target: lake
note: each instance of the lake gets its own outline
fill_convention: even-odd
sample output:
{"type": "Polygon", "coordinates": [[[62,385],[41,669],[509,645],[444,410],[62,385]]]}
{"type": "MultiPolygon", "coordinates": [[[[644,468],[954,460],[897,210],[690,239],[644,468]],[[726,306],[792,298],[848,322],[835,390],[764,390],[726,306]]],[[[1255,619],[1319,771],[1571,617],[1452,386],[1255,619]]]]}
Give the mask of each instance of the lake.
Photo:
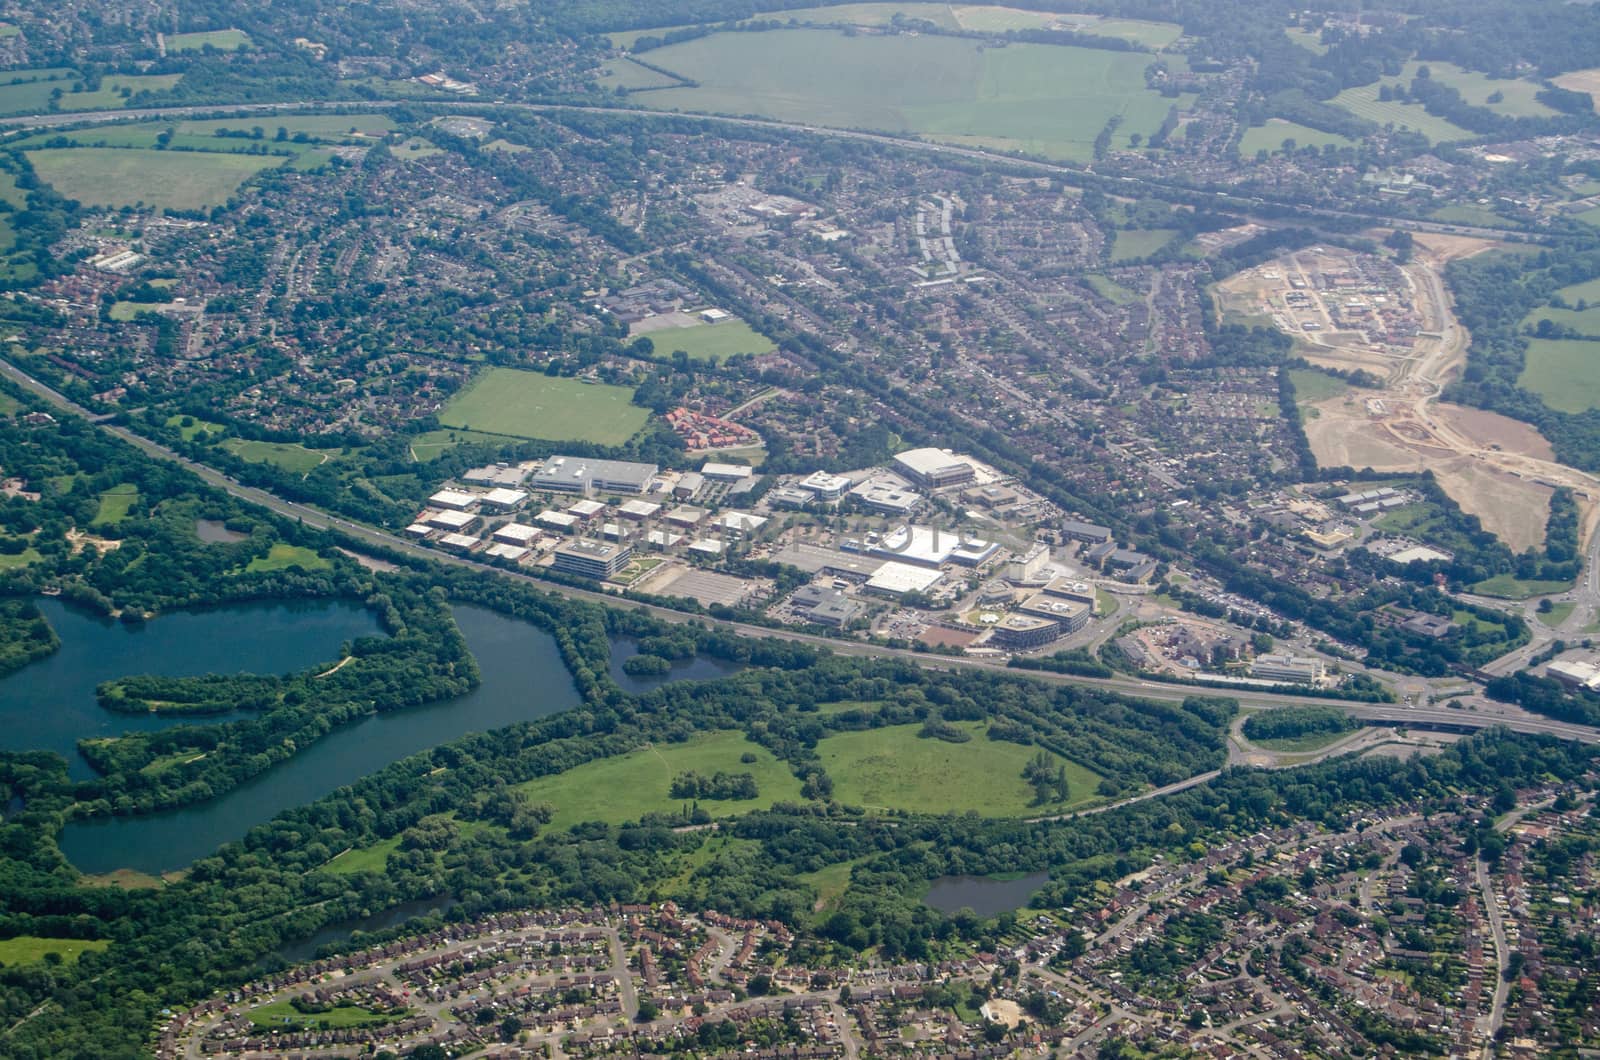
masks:
{"type": "Polygon", "coordinates": [[[50,750],[66,757],[72,777],[85,780],[96,774],[76,751],[79,738],[104,737],[218,719],[111,712],[99,707],[94,690],[100,682],[136,674],[192,676],[214,673],[286,674],[338,659],[343,642],[383,633],[373,613],[353,602],[321,600],[259,602],[165,614],[145,623],[126,625],[56,598],[42,597],[35,602],[61,640],[60,650],[0,680],[0,751],[50,750]]]}
{"type": "Polygon", "coordinates": [[[743,664],[708,656],[698,655],[688,659],[672,660],[670,670],[665,674],[636,676],[628,674],[623,668],[626,661],[640,654],[638,640],[631,637],[618,636],[611,638],[610,675],[623,690],[636,695],[645,693],[665,683],[687,680],[710,680],[728,676],[743,669],[743,664]]]}
{"type": "MultiPolygon", "coordinates": [[[[84,873],[102,873],[125,867],[155,873],[183,867],[285,810],[311,802],[407,756],[465,736],[543,717],[576,706],[581,701],[553,638],[531,624],[480,607],[464,605],[453,608],[455,619],[480,667],[481,685],[465,695],[433,704],[374,715],[334,731],[300,753],[220,797],[197,805],[138,817],[106,818],[70,823],[62,832],[59,845],[70,861],[84,873]]],[[[89,710],[100,711],[93,702],[91,686],[89,710]]]]}
{"type": "Polygon", "coordinates": [[[1031,896],[1049,881],[1048,872],[1041,872],[1007,880],[976,876],[947,876],[934,880],[924,898],[925,903],[945,913],[954,913],[963,908],[971,908],[978,916],[989,917],[1004,912],[1018,910],[1026,907],[1031,896]]]}

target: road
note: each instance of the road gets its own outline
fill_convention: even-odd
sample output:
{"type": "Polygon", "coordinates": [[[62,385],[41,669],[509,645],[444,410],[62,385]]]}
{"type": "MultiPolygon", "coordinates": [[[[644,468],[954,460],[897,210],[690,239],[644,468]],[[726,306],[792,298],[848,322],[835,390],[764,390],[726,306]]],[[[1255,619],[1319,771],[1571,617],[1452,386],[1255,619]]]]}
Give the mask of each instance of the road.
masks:
{"type": "Polygon", "coordinates": [[[1356,718],[1384,723],[1442,727],[1464,731],[1496,726],[1600,744],[1600,729],[1541,717],[1507,705],[1487,704],[1476,712],[1439,707],[1352,703],[1346,700],[1309,696],[1292,696],[1214,685],[1186,685],[1146,681],[1131,677],[1096,678],[1012,669],[991,661],[960,656],[937,655],[713,618],[630,600],[616,594],[576,588],[423,547],[382,530],[360,524],[247,485],[123,427],[105,421],[4,359],[0,359],[0,373],[69,413],[96,421],[98,426],[154,458],[180,465],[215,487],[315,529],[331,530],[356,542],[408,555],[425,561],[473,569],[532,584],[543,591],[606,606],[637,608],[673,624],[694,621],[716,625],[751,639],[774,638],[809,645],[841,655],[893,658],[931,669],[985,669],[1047,683],[1101,688],[1129,696],[1179,702],[1194,695],[1231,697],[1245,707],[1328,706],[1346,711],[1356,718]]]}

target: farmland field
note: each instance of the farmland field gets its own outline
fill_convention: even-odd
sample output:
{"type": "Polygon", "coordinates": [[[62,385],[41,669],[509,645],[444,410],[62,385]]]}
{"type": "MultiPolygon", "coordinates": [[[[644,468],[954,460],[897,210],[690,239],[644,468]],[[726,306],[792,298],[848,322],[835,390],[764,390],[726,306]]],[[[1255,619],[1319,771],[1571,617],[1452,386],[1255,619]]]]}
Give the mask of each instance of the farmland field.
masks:
{"type": "Polygon", "coordinates": [[[169,52],[180,52],[201,49],[208,46],[225,51],[231,51],[249,47],[252,43],[250,37],[243,31],[236,28],[212,31],[184,33],[168,35],[164,38],[166,47],[169,52]]]}
{"type": "Polygon", "coordinates": [[[727,320],[714,324],[701,324],[650,331],[643,335],[654,343],[656,358],[667,359],[674,351],[683,350],[693,362],[717,363],[732,355],[742,353],[763,354],[775,350],[775,344],[740,320],[727,320]]]}
{"type": "Polygon", "coordinates": [[[960,813],[971,811],[994,816],[1019,816],[1042,812],[1055,812],[1094,799],[1100,775],[1074,762],[1056,758],[1067,767],[1070,799],[1065,803],[1034,806],[1032,789],[1022,780],[1022,769],[1039,749],[986,739],[984,722],[956,723],[974,736],[969,742],[959,744],[917,737],[917,725],[894,726],[830,736],[817,745],[821,761],[834,782],[837,801],[871,808],[929,813],[960,813]]]}
{"type": "Polygon", "coordinates": [[[140,204],[167,209],[200,209],[225,203],[247,179],[266,168],[283,164],[283,157],[227,154],[172,153],[154,150],[99,148],[65,148],[30,151],[25,154],[39,178],[65,197],[86,205],[118,207],[140,204]]]}
{"type": "Polygon", "coordinates": [[[498,367],[487,370],[448,403],[438,416],[441,425],[519,438],[586,441],[606,445],[620,445],[640,430],[648,419],[648,411],[630,404],[633,391],[626,387],[584,383],[576,379],[549,377],[533,372],[498,367]]]}
{"type": "Polygon", "coordinates": [[[708,777],[717,772],[753,774],[759,791],[758,798],[746,800],[703,800],[700,805],[716,816],[767,808],[778,800],[798,800],[801,786],[788,767],[765,748],[750,742],[741,731],[723,731],[698,735],[685,743],[654,744],[627,754],[591,762],[555,775],[540,778],[515,786],[534,802],[554,806],[551,828],[565,828],[581,822],[598,820],[614,824],[636,819],[650,812],[672,812],[688,801],[670,797],[672,778],[689,770],[708,777]],[[749,764],[740,760],[748,753],[757,759],[749,764]]]}
{"type": "Polygon", "coordinates": [[[698,86],[651,93],[639,102],[664,109],[758,115],[783,120],[927,135],[934,139],[1081,161],[1091,159],[1093,142],[1114,114],[1123,118],[1114,143],[1125,147],[1131,134],[1152,135],[1176,101],[1145,88],[1143,72],[1149,55],[1029,43],[994,47],[969,39],[928,36],[849,36],[834,30],[797,29],[758,33],[720,33],[650,51],[650,62],[697,82],[698,86]]]}
{"type": "Polygon", "coordinates": [[[1273,154],[1281,151],[1285,139],[1293,139],[1298,149],[1310,145],[1320,148],[1326,145],[1353,146],[1355,141],[1343,136],[1325,132],[1295,123],[1276,118],[1267,120],[1266,125],[1248,128],[1242,136],[1238,148],[1239,154],[1246,158],[1253,158],[1261,149],[1273,154]]]}
{"type": "Polygon", "coordinates": [[[1552,340],[1534,339],[1529,342],[1526,364],[1518,382],[1525,389],[1537,394],[1552,408],[1571,413],[1580,413],[1600,406],[1600,342],[1577,340],[1552,340]]]}
{"type": "Polygon", "coordinates": [[[605,89],[622,89],[633,92],[676,87],[682,83],[638,64],[630,59],[622,58],[605,64],[601,67],[599,83],[605,89]]]}
{"type": "Polygon", "coordinates": [[[1383,126],[1391,123],[1398,129],[1404,128],[1421,134],[1434,143],[1450,141],[1472,139],[1474,134],[1447,121],[1429,114],[1420,104],[1381,101],[1379,97],[1380,84],[1374,84],[1343,90],[1329,102],[1354,114],[1383,126]]]}

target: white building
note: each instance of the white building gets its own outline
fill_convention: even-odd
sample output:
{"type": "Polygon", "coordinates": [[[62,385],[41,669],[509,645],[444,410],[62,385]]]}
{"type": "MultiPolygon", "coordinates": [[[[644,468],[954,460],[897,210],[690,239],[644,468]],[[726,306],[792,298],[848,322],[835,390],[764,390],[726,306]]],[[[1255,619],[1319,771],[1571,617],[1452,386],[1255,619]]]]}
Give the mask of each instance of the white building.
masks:
{"type": "Polygon", "coordinates": [[[1324,664],[1320,659],[1296,656],[1292,654],[1267,654],[1258,655],[1251,665],[1251,676],[1260,679],[1301,684],[1319,684],[1323,682],[1326,673],[1324,664]]]}
{"type": "Polygon", "coordinates": [[[516,523],[510,523],[495,530],[492,536],[496,542],[527,548],[532,546],[542,535],[540,530],[534,527],[516,523]]]}
{"type": "Polygon", "coordinates": [[[457,490],[443,489],[432,495],[428,500],[429,506],[462,511],[469,510],[477,506],[481,499],[478,495],[457,490]]]}
{"type": "Polygon", "coordinates": [[[927,592],[937,585],[944,575],[938,570],[892,561],[883,564],[865,583],[865,589],[870,592],[891,597],[898,597],[912,592],[920,593],[927,592]]]}
{"type": "Polygon", "coordinates": [[[508,488],[498,487],[489,490],[482,498],[483,503],[487,506],[500,511],[512,511],[522,506],[527,500],[529,495],[524,491],[508,488]]]}
{"type": "Polygon", "coordinates": [[[798,483],[798,488],[808,491],[820,499],[830,501],[840,499],[851,487],[851,479],[819,470],[813,473],[798,483]]]}
{"type": "Polygon", "coordinates": [[[896,470],[908,476],[912,482],[929,489],[971,481],[975,476],[975,469],[969,460],[950,451],[933,448],[920,448],[905,451],[894,456],[893,461],[896,470]]]}
{"type": "Polygon", "coordinates": [[[705,478],[713,481],[736,482],[752,478],[754,473],[750,466],[715,462],[707,462],[701,469],[700,474],[705,478]]]}
{"type": "Polygon", "coordinates": [[[422,521],[435,528],[453,532],[460,532],[477,521],[477,517],[469,512],[457,511],[439,511],[428,514],[422,521]]]}

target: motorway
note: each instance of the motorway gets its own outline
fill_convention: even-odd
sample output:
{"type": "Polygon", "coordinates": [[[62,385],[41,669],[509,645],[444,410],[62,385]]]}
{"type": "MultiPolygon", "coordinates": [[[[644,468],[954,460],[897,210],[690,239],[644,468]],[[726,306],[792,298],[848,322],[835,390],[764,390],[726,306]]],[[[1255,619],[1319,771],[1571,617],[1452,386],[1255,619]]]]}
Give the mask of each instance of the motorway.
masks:
{"type": "Polygon", "coordinates": [[[547,592],[612,607],[624,606],[642,609],[664,620],[677,623],[697,621],[716,625],[750,638],[775,638],[809,645],[843,655],[894,658],[932,669],[981,668],[1049,683],[1102,688],[1122,694],[1167,701],[1180,701],[1193,695],[1229,697],[1248,707],[1328,706],[1347,711],[1352,716],[1377,723],[1470,730],[1500,725],[1518,731],[1600,743],[1600,729],[1546,718],[1505,704],[1478,702],[1472,710],[1423,705],[1371,704],[1308,696],[1287,696],[1241,688],[1149,682],[1130,677],[1092,678],[1013,669],[989,661],[959,656],[936,655],[723,620],[629,600],[614,594],[575,588],[426,548],[382,530],[347,520],[242,483],[207,465],[192,460],[134,432],[103,420],[11,363],[0,358],[0,373],[70,414],[81,416],[154,458],[180,465],[215,487],[312,528],[333,531],[350,539],[435,563],[449,564],[521,580],[547,592]]]}

